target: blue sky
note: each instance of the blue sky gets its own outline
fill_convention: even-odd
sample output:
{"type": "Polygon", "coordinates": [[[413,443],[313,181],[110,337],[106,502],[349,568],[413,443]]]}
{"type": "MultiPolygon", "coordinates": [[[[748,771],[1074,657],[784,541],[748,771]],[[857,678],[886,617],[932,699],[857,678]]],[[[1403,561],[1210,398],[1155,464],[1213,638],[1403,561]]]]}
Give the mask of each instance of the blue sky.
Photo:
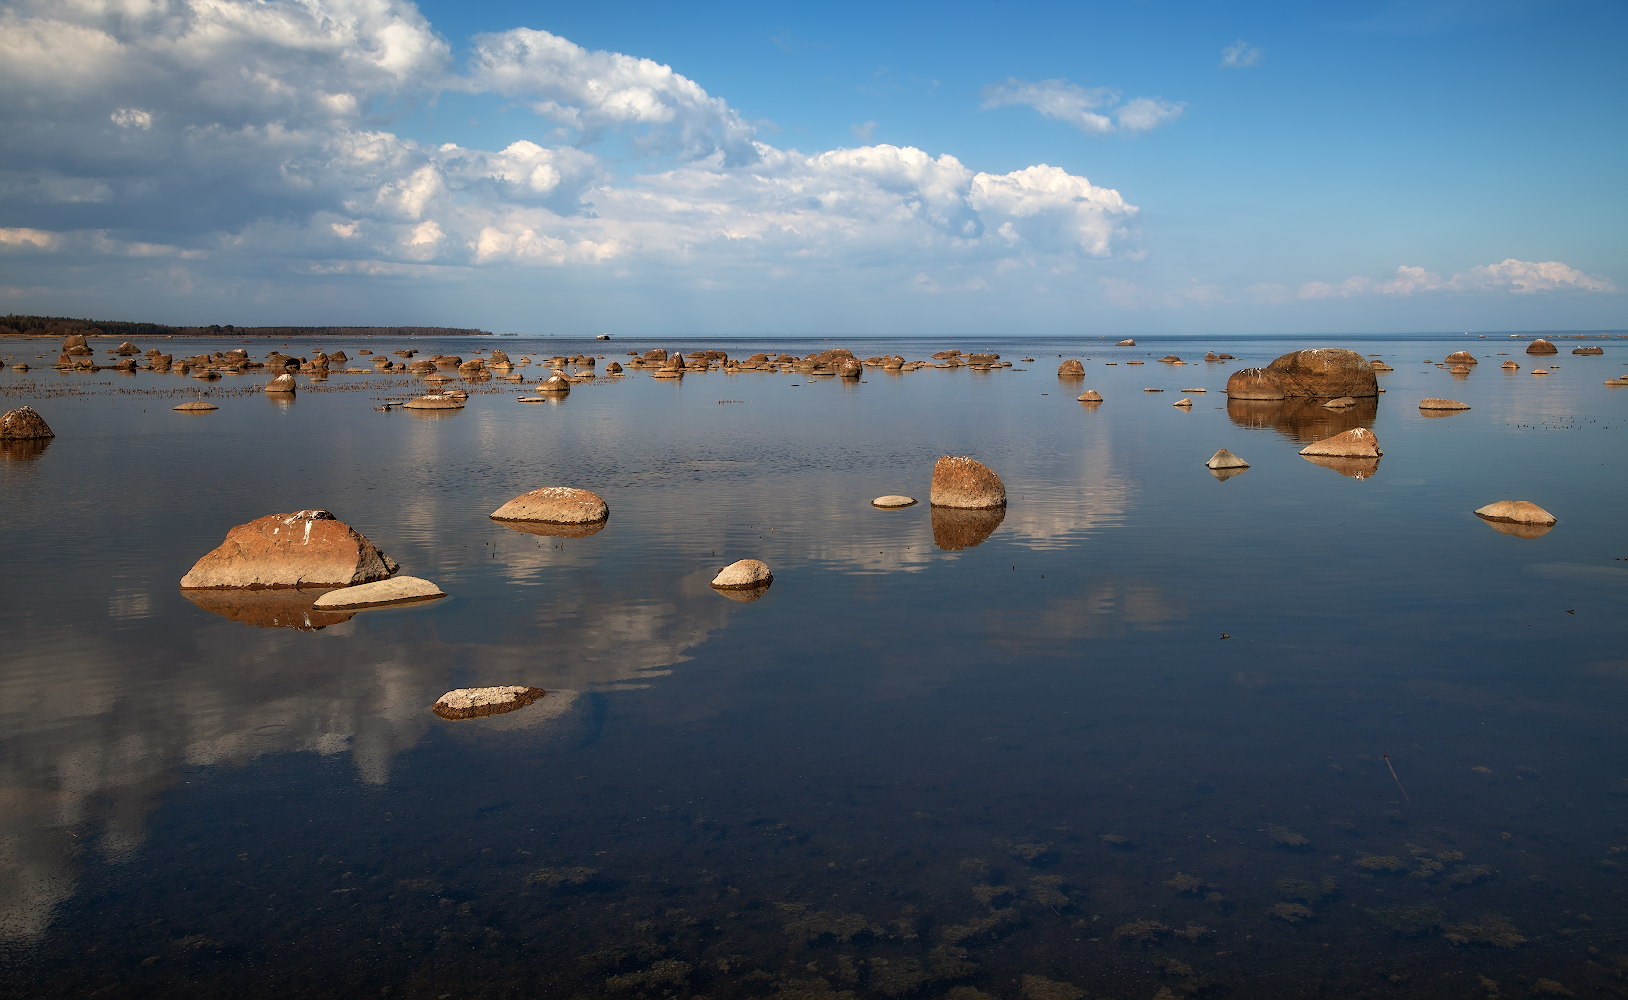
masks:
{"type": "Polygon", "coordinates": [[[0,157],[0,290],[8,310],[233,323],[444,323],[532,333],[929,333],[1284,332],[1628,328],[1628,217],[1624,197],[1628,8],[1608,3],[830,5],[796,11],[765,5],[394,3],[389,0],[221,0],[207,9],[161,0],[146,15],[86,4],[0,3],[0,81],[17,99],[1,112],[13,141],[0,157]],[[68,52],[96,53],[90,78],[66,85],[47,71],[68,52]]]}

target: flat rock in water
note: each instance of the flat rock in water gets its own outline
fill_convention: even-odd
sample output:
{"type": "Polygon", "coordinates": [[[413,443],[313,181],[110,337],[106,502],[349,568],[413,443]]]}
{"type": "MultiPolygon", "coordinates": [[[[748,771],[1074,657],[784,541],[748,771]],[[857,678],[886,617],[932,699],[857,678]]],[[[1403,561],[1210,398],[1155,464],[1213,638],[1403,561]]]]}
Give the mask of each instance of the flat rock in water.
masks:
{"type": "Polygon", "coordinates": [[[222,544],[199,559],[179,583],[183,589],[256,589],[335,586],[350,586],[387,578],[399,569],[398,564],[376,548],[369,540],[324,510],[305,510],[292,513],[269,515],[231,529],[222,544]]]}
{"type": "Polygon", "coordinates": [[[407,401],[402,406],[407,409],[459,409],[465,406],[464,399],[450,394],[430,394],[407,401]]]}
{"type": "Polygon", "coordinates": [[[1558,348],[1547,340],[1539,337],[1526,347],[1526,353],[1530,355],[1549,355],[1558,354],[1558,348]]]}
{"type": "Polygon", "coordinates": [[[419,601],[444,597],[444,593],[437,585],[423,579],[406,575],[331,591],[314,601],[313,607],[317,609],[337,609],[369,607],[412,601],[419,601]]]}
{"type": "Polygon", "coordinates": [[[1134,339],[1126,339],[1119,342],[1117,342],[1115,346],[1128,346],[1132,347],[1137,346],[1134,339]]]}
{"type": "Polygon", "coordinates": [[[1373,433],[1365,428],[1358,427],[1314,443],[1301,450],[1300,455],[1309,457],[1314,456],[1345,458],[1379,458],[1382,452],[1373,433]]]}
{"type": "Polygon", "coordinates": [[[491,519],[509,521],[543,522],[557,524],[591,524],[605,521],[608,517],[608,507],[604,500],[596,494],[586,490],[566,487],[544,487],[521,495],[512,499],[490,515],[491,519]]]}
{"type": "Polygon", "coordinates": [[[1214,470],[1223,469],[1241,469],[1250,467],[1248,463],[1225,448],[1221,448],[1205,464],[1207,468],[1214,470]]]}
{"type": "Polygon", "coordinates": [[[192,401],[175,406],[173,409],[177,411],[192,412],[201,412],[214,411],[219,408],[214,404],[203,401],[192,401]]]}
{"type": "Polygon", "coordinates": [[[969,457],[959,456],[940,457],[934,468],[930,491],[930,504],[935,507],[945,507],[965,509],[987,509],[1006,506],[1006,492],[1000,477],[986,466],[969,457]]]}
{"type": "Polygon", "coordinates": [[[1419,408],[1426,410],[1467,410],[1471,408],[1468,404],[1453,400],[1438,398],[1427,398],[1420,401],[1419,408]]]}
{"type": "Polygon", "coordinates": [[[881,508],[893,508],[906,507],[918,503],[914,498],[901,495],[886,495],[874,499],[871,505],[881,508]]]}
{"type": "Polygon", "coordinates": [[[546,691],[540,688],[513,685],[458,689],[446,693],[431,707],[436,715],[446,720],[463,720],[507,713],[527,706],[547,695],[546,691]]]}
{"type": "Polygon", "coordinates": [[[742,559],[723,568],[711,582],[711,586],[717,589],[741,589],[765,586],[772,582],[773,578],[769,568],[765,563],[754,559],[742,559]]]}
{"type": "Polygon", "coordinates": [[[30,406],[23,406],[9,411],[0,417],[0,440],[29,440],[50,438],[54,437],[54,433],[39,414],[30,406]]]}
{"type": "Polygon", "coordinates": [[[1078,397],[1076,401],[1085,402],[1099,402],[1103,401],[1103,397],[1096,390],[1088,390],[1078,397]]]}
{"type": "Polygon", "coordinates": [[[1354,406],[1356,405],[1356,399],[1346,396],[1330,400],[1322,404],[1325,408],[1334,409],[1341,409],[1354,406]]]}
{"type": "Polygon", "coordinates": [[[1546,369],[1539,367],[1531,370],[1530,374],[1536,376],[1546,376],[1550,373],[1546,369]]]}
{"type": "Polygon", "coordinates": [[[1572,355],[1603,355],[1603,348],[1599,347],[1580,347],[1572,350],[1572,355]]]}
{"type": "Polygon", "coordinates": [[[1477,509],[1474,513],[1485,520],[1521,524],[1552,525],[1556,523],[1556,517],[1537,505],[1527,501],[1499,501],[1477,509]]]}

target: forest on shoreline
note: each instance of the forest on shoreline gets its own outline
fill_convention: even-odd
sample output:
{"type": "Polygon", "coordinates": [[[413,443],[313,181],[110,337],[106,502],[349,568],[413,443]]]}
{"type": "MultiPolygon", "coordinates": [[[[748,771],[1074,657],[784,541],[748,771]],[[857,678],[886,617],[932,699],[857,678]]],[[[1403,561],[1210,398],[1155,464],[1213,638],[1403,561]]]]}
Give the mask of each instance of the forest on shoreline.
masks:
{"type": "Polygon", "coordinates": [[[492,332],[479,329],[406,326],[384,327],[354,326],[280,326],[242,327],[233,325],[179,326],[133,321],[80,319],[67,317],[33,316],[11,314],[0,318],[0,337],[65,337],[72,334],[130,339],[160,337],[276,337],[280,338],[389,336],[406,337],[492,336],[492,332]]]}

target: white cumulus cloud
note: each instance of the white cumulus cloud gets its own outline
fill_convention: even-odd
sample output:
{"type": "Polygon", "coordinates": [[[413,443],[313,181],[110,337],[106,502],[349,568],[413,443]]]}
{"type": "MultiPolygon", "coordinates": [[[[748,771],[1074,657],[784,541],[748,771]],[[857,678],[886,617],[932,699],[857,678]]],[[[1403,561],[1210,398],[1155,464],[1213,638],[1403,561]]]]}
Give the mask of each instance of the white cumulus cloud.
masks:
{"type": "Polygon", "coordinates": [[[1140,97],[1121,103],[1121,92],[1107,87],[1087,88],[1059,79],[1032,82],[1011,78],[1003,83],[987,85],[982,92],[984,110],[1016,105],[1030,106],[1044,117],[1068,124],[1087,134],[1101,135],[1117,131],[1132,133],[1145,132],[1181,115],[1186,102],[1171,102],[1158,98],[1140,97]]]}
{"type": "Polygon", "coordinates": [[[1513,294],[1530,294],[1543,291],[1615,292],[1617,287],[1608,279],[1583,273],[1560,262],[1533,263],[1511,258],[1497,264],[1478,266],[1446,279],[1421,267],[1403,265],[1389,278],[1375,279],[1365,276],[1354,276],[1339,283],[1307,282],[1298,289],[1298,297],[1303,300],[1373,296],[1407,296],[1427,292],[1507,292],[1513,294]]]}

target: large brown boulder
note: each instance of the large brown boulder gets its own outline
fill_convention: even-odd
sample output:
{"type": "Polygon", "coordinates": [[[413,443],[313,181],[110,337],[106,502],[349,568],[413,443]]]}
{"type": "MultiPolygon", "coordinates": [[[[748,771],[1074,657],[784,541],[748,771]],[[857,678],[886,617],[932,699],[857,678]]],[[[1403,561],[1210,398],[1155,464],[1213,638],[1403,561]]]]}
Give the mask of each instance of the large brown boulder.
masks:
{"type": "Polygon", "coordinates": [[[1232,373],[1228,380],[1226,390],[1229,400],[1283,400],[1286,395],[1281,385],[1263,368],[1245,368],[1232,373]]]}
{"type": "Polygon", "coordinates": [[[1443,363],[1454,365],[1471,365],[1478,364],[1478,360],[1473,355],[1466,351],[1458,351],[1447,355],[1443,363]]]}
{"type": "MultiPolygon", "coordinates": [[[[1281,389],[1285,397],[1376,397],[1378,393],[1377,377],[1369,363],[1356,352],[1335,348],[1322,348],[1292,352],[1276,359],[1264,369],[1265,374],[1281,389]]],[[[1229,377],[1228,391],[1231,395],[1232,381],[1229,377]]]]}
{"type": "Polygon", "coordinates": [[[39,414],[27,405],[7,412],[0,419],[0,440],[27,440],[54,438],[54,433],[39,414]]]}
{"type": "Polygon", "coordinates": [[[1084,371],[1082,362],[1074,359],[1066,360],[1059,366],[1057,374],[1064,377],[1071,376],[1083,377],[1084,371]]]}
{"type": "Polygon", "coordinates": [[[347,586],[388,578],[400,568],[396,562],[377,549],[369,540],[324,510],[304,510],[292,513],[269,515],[231,529],[222,544],[198,560],[180,582],[182,589],[262,589],[347,586]]]}
{"type": "Polygon", "coordinates": [[[292,394],[296,392],[296,383],[294,377],[290,374],[284,373],[270,380],[264,388],[264,392],[269,393],[292,394]]]}
{"type": "Polygon", "coordinates": [[[1006,495],[1004,485],[996,473],[972,458],[944,456],[936,463],[931,483],[930,502],[931,506],[967,509],[986,509],[1006,506],[1006,495]]]}
{"type": "Polygon", "coordinates": [[[602,498],[587,490],[565,487],[545,487],[517,496],[489,515],[494,520],[541,522],[560,524],[587,524],[603,522],[608,518],[608,506],[602,498]]]}
{"type": "Polygon", "coordinates": [[[1526,347],[1526,353],[1530,355],[1551,355],[1558,354],[1558,348],[1547,340],[1539,337],[1526,347]]]}
{"type": "Polygon", "coordinates": [[[863,372],[863,366],[861,362],[851,357],[844,357],[837,363],[836,372],[840,377],[856,379],[860,378],[863,372]]]}
{"type": "Polygon", "coordinates": [[[87,344],[84,334],[70,334],[65,337],[61,349],[65,353],[71,355],[87,355],[93,353],[87,344]]]}
{"type": "Polygon", "coordinates": [[[1603,355],[1603,348],[1595,346],[1596,347],[1581,347],[1573,349],[1571,353],[1574,355],[1603,355]]]}
{"type": "Polygon", "coordinates": [[[140,353],[140,349],[128,341],[124,341],[116,348],[110,350],[110,353],[121,356],[125,356],[134,355],[140,353]]]}

